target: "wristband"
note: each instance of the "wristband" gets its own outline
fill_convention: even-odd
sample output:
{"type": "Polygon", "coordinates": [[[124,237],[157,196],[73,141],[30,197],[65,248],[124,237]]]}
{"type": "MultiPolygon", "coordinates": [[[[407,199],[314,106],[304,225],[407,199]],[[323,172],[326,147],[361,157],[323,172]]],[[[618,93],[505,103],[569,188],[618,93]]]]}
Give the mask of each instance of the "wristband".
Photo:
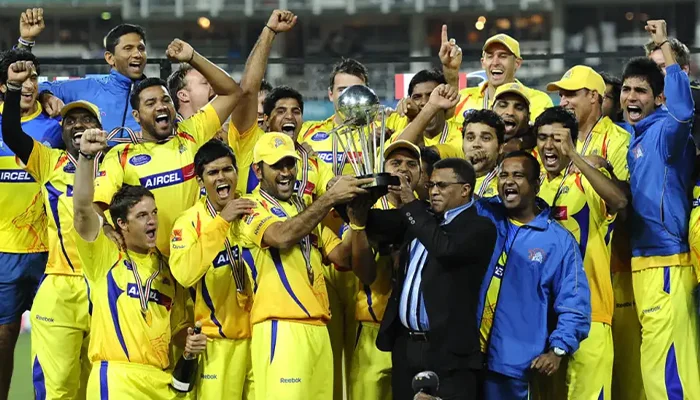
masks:
{"type": "Polygon", "coordinates": [[[20,37],[18,40],[18,44],[22,45],[22,46],[31,48],[32,47],[35,45],[35,41],[28,41],[20,37]]]}
{"type": "Polygon", "coordinates": [[[274,35],[275,33],[275,36],[278,32],[273,29],[267,25],[265,25],[265,29],[266,28],[273,32],[274,35]]]}
{"type": "Polygon", "coordinates": [[[96,155],[91,155],[87,154],[80,150],[79,151],[79,155],[86,159],[87,160],[94,160],[95,156],[96,155]]]}
{"type": "Polygon", "coordinates": [[[351,230],[356,231],[364,231],[366,227],[364,226],[359,226],[352,223],[349,224],[351,230]]]}
{"type": "Polygon", "coordinates": [[[6,84],[8,90],[11,91],[17,92],[21,91],[22,87],[22,85],[21,84],[17,84],[13,82],[7,81],[6,84]]]}

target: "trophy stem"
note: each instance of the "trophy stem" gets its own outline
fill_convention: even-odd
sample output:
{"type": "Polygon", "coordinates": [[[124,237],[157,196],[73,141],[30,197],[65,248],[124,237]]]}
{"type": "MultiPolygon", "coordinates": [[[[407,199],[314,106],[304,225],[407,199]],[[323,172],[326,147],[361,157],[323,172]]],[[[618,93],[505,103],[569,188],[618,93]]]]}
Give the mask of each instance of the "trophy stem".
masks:
{"type": "Polygon", "coordinates": [[[366,174],[364,167],[364,162],[360,159],[359,161],[357,155],[362,154],[360,149],[358,149],[358,144],[353,136],[353,132],[351,129],[348,135],[348,146],[352,148],[353,152],[353,159],[358,165],[358,169],[362,175],[366,174]]]}
{"type": "Polygon", "coordinates": [[[379,166],[379,172],[384,173],[385,171],[384,152],[385,148],[386,134],[386,114],[384,109],[380,105],[381,120],[380,143],[379,166]]]}

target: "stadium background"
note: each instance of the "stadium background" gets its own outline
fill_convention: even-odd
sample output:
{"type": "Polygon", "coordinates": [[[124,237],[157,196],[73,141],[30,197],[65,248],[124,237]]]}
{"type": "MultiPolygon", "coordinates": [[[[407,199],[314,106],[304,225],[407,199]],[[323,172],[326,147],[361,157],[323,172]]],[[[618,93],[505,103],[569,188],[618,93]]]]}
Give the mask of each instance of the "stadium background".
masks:
{"type": "MultiPolygon", "coordinates": [[[[464,50],[462,83],[471,86],[484,80],[479,61],[481,47],[486,38],[496,33],[507,33],[519,40],[524,62],[516,76],[526,85],[540,89],[548,82],[559,78],[568,67],[581,63],[619,76],[626,59],[643,54],[641,46],[648,39],[642,27],[648,18],[666,19],[670,34],[688,45],[694,55],[700,43],[700,25],[696,25],[700,11],[700,1],[666,0],[660,3],[653,0],[46,0],[40,1],[0,0],[0,49],[8,49],[17,42],[19,13],[28,7],[42,6],[45,10],[46,27],[33,51],[40,58],[43,80],[66,79],[107,73],[109,69],[103,59],[103,37],[109,29],[122,22],[138,23],[146,29],[149,64],[144,72],[149,76],[167,76],[172,67],[163,57],[167,45],[175,36],[187,41],[198,51],[216,62],[239,80],[246,59],[271,11],[276,8],[289,9],[301,17],[296,28],[276,39],[266,77],[274,85],[285,84],[297,88],[305,97],[304,119],[326,119],[334,110],[327,98],[328,75],[334,62],[342,56],[356,58],[369,67],[371,85],[385,104],[393,107],[413,73],[425,68],[439,67],[440,26],[448,23],[449,33],[464,50]]],[[[29,334],[23,332],[18,341],[10,399],[32,399],[29,334]]],[[[699,75],[695,58],[690,75],[699,75]]]]}

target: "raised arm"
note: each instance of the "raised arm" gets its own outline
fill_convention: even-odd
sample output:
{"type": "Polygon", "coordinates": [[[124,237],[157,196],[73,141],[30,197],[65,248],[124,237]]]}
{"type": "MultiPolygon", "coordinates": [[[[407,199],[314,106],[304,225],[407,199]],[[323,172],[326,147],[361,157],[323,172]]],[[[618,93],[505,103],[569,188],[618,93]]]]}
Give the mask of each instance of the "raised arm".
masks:
{"type": "Polygon", "coordinates": [[[288,248],[298,243],[303,237],[307,235],[323,220],[334,205],[347,202],[354,198],[355,196],[368,193],[359,186],[373,182],[372,178],[362,180],[348,176],[342,176],[325,194],[321,196],[307,208],[295,217],[287,219],[283,222],[277,222],[269,226],[265,231],[262,241],[266,245],[277,248],[284,249],[288,248]]]}
{"type": "Polygon", "coordinates": [[[83,132],[80,147],[80,154],[75,174],[75,179],[73,195],[74,213],[74,227],[83,240],[90,242],[95,240],[102,228],[99,215],[93,206],[94,192],[94,164],[96,161],[95,156],[98,152],[106,150],[107,144],[107,133],[99,129],[88,129],[83,132]]]}
{"type": "Polygon", "coordinates": [[[627,204],[627,196],[620,186],[608,176],[604,174],[598,169],[594,167],[582,156],[575,151],[575,147],[569,130],[564,128],[551,128],[554,130],[555,146],[559,148],[562,154],[569,157],[575,165],[589,182],[595,191],[600,197],[605,202],[608,214],[615,214],[617,211],[625,208],[627,204]]]}
{"type": "Polygon", "coordinates": [[[459,70],[462,60],[462,49],[456,44],[455,39],[448,39],[447,25],[442,25],[441,40],[441,46],[439,52],[439,56],[442,66],[443,73],[448,84],[456,90],[459,91],[459,70]]]}
{"type": "Polygon", "coordinates": [[[5,97],[2,126],[2,136],[4,142],[26,166],[33,148],[33,139],[22,130],[21,121],[21,113],[20,104],[22,84],[32,74],[36,74],[32,61],[19,61],[10,65],[8,69],[7,90],[5,97]]]}
{"type": "Polygon", "coordinates": [[[400,134],[397,139],[406,140],[419,146],[424,144],[423,137],[423,133],[430,122],[438,112],[446,111],[454,107],[459,102],[459,95],[457,90],[448,85],[443,84],[436,87],[433,91],[428,102],[416,117],[400,134]]]}
{"type": "Polygon", "coordinates": [[[242,91],[238,84],[231,78],[229,74],[201,55],[194,50],[191,45],[179,39],[174,39],[167,48],[166,54],[171,60],[182,62],[187,62],[196,70],[202,74],[212,87],[217,96],[215,99],[210,102],[217,114],[221,122],[226,121],[240,98],[242,91]]]}
{"type": "Polygon", "coordinates": [[[263,77],[266,71],[269,56],[273,42],[277,34],[288,31],[296,24],[297,18],[292,12],[281,10],[274,10],[267,23],[263,29],[255,45],[248,58],[241,81],[242,97],[234,109],[231,115],[233,125],[237,128],[238,132],[247,132],[253,125],[257,123],[257,113],[258,95],[263,77]]]}

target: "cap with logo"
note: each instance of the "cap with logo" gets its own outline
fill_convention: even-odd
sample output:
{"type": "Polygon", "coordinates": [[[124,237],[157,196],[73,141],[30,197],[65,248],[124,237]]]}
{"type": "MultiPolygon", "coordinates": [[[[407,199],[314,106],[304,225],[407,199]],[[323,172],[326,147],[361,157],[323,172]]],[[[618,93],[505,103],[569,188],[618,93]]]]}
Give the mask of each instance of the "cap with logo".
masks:
{"type": "Polygon", "coordinates": [[[409,151],[416,159],[420,160],[420,148],[416,145],[408,141],[404,140],[397,140],[385,147],[384,154],[384,158],[388,159],[389,155],[395,151],[399,149],[405,149],[409,151]]]}
{"type": "Polygon", "coordinates": [[[494,99],[498,99],[501,96],[510,93],[515,94],[523,98],[529,107],[530,101],[528,96],[526,92],[526,88],[522,84],[515,82],[512,83],[504,84],[498,87],[495,92],[494,99]]]}
{"type": "Polygon", "coordinates": [[[582,89],[587,89],[592,91],[596,91],[599,95],[604,96],[606,87],[605,83],[601,75],[596,72],[590,67],[582,65],[577,65],[568,70],[559,81],[550,83],[546,86],[548,91],[556,91],[560,90],[575,91],[582,89]]]}
{"type": "Polygon", "coordinates": [[[495,43],[500,43],[510,50],[511,53],[515,55],[516,58],[521,58],[519,41],[506,34],[497,34],[487,39],[483,46],[482,51],[486,51],[489,46],[495,43]]]}
{"type": "Polygon", "coordinates": [[[271,132],[261,136],[255,146],[253,152],[253,158],[255,163],[261,162],[261,161],[269,165],[275,164],[284,158],[289,157],[300,159],[295,149],[294,141],[287,135],[279,132],[271,132]]]}
{"type": "Polygon", "coordinates": [[[66,115],[71,111],[77,109],[82,109],[87,111],[97,118],[97,120],[102,124],[99,108],[95,105],[87,101],[80,100],[82,101],[75,101],[67,104],[61,109],[60,114],[62,119],[65,119],[66,115]]]}

